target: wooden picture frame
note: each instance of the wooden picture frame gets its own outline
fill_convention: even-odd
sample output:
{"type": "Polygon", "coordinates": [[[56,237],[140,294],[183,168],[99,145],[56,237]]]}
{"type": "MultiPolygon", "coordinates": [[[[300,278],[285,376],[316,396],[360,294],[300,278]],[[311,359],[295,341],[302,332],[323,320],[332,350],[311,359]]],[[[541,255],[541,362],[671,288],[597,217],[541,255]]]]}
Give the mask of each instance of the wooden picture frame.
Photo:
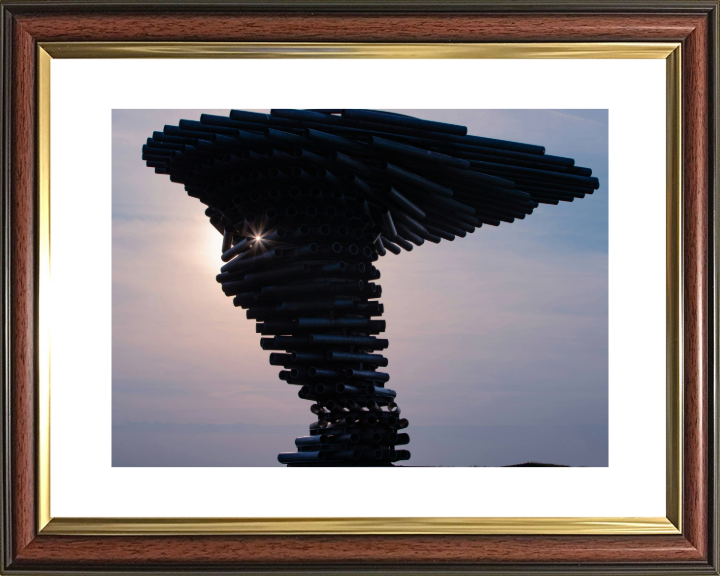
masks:
{"type": "Polygon", "coordinates": [[[3,381],[2,476],[3,480],[2,573],[111,572],[442,572],[599,572],[718,573],[717,408],[717,215],[717,2],[552,3],[539,6],[528,3],[387,3],[321,4],[229,2],[75,2],[2,2],[2,168],[3,381]],[[677,74],[678,116],[668,116],[668,134],[676,146],[669,154],[668,181],[676,180],[681,202],[678,213],[668,213],[679,224],[678,285],[674,287],[670,273],[668,291],[680,299],[668,318],[682,318],[677,357],[670,355],[668,373],[677,371],[683,397],[668,402],[678,410],[676,436],[668,435],[668,465],[677,475],[668,474],[668,524],[680,530],[574,529],[567,523],[556,530],[464,530],[462,526],[443,530],[390,529],[391,534],[331,529],[239,530],[216,523],[204,530],[197,522],[184,530],[175,522],[77,524],[50,522],[44,461],[48,450],[47,424],[43,418],[43,329],[39,322],[40,286],[44,272],[47,224],[42,189],[46,184],[47,139],[42,84],[48,46],[67,54],[80,54],[87,41],[105,46],[110,58],[127,54],[128,43],[177,47],[176,56],[183,56],[182,43],[213,43],[217,54],[225,43],[352,43],[363,47],[379,43],[528,44],[570,51],[568,44],[624,43],[628,51],[649,43],[678,44],[668,59],[668,70],[677,74]],[[682,157],[682,163],[674,168],[672,158],[682,157]]]}

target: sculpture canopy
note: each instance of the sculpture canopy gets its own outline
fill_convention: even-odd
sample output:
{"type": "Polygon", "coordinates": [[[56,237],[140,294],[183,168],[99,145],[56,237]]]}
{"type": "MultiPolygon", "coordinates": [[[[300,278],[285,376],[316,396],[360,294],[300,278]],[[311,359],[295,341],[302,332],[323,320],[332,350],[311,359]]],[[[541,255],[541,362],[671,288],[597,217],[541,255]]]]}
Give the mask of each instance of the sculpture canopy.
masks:
{"type": "Polygon", "coordinates": [[[255,236],[283,223],[285,206],[302,197],[332,203],[332,195],[366,199],[372,224],[381,228],[382,238],[376,245],[381,257],[387,248],[399,254],[398,246],[408,250],[427,241],[452,240],[485,225],[497,225],[530,215],[539,203],[553,204],[585,197],[600,186],[590,169],[575,166],[573,159],[547,155],[543,146],[539,146],[468,135],[466,127],[371,110],[273,110],[268,114],[233,110],[228,117],[202,114],[199,120],[181,120],[178,126],[165,126],[163,132],[155,132],[143,148],[143,159],[160,174],[168,174],[173,182],[184,184],[188,194],[206,204],[211,223],[223,233],[227,230],[238,236],[255,236]]]}

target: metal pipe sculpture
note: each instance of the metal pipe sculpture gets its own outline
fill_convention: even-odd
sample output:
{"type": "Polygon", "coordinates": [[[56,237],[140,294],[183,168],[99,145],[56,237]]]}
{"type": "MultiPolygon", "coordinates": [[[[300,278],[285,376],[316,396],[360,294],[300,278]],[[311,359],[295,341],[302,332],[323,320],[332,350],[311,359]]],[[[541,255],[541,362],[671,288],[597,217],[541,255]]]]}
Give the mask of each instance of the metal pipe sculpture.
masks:
{"type": "Polygon", "coordinates": [[[184,120],[153,134],[142,148],[142,159],[159,174],[165,174],[208,207],[204,213],[222,236],[222,266],[217,279],[224,293],[255,322],[262,349],[270,352],[270,365],[282,367],[278,378],[297,388],[299,398],[313,402],[311,410],[317,417],[307,436],[295,439],[297,451],[279,454],[278,461],[289,466],[388,466],[410,458],[410,451],[397,448],[408,444],[407,419],[401,417],[394,390],[388,388],[387,360],[380,352],[388,347],[388,340],[376,336],[385,331],[379,271],[372,263],[388,253],[398,254],[429,242],[453,241],[483,226],[523,219],[541,204],[555,204],[592,194],[600,185],[589,168],[575,166],[574,160],[545,154],[545,147],[467,135],[466,127],[371,110],[282,110],[264,114],[233,110],[228,117],[202,114],[200,121],[184,120]]]}

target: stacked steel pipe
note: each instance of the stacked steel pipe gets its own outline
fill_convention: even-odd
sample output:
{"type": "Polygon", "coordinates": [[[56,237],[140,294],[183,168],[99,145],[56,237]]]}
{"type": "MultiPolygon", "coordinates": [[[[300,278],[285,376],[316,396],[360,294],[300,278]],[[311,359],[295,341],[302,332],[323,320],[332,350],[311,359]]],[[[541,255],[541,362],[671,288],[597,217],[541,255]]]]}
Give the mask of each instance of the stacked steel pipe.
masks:
{"type": "Polygon", "coordinates": [[[297,451],[278,455],[279,461],[290,466],[388,466],[411,457],[409,451],[397,448],[410,442],[393,390],[386,387],[390,375],[380,370],[389,364],[381,352],[389,343],[376,335],[385,331],[378,270],[373,264],[380,256],[464,236],[483,226],[523,219],[541,204],[556,204],[591,194],[600,185],[589,169],[575,166],[573,159],[547,155],[541,146],[467,135],[466,127],[371,110],[282,110],[264,114],[233,110],[228,117],[202,114],[200,121],[186,120],[153,133],[141,150],[147,165],[185,187],[188,194],[207,206],[206,216],[222,236],[222,272],[216,277],[224,293],[255,322],[262,349],[270,352],[270,365],[282,367],[278,378],[297,388],[299,398],[312,402],[311,410],[317,417],[307,436],[295,439],[297,451]]]}

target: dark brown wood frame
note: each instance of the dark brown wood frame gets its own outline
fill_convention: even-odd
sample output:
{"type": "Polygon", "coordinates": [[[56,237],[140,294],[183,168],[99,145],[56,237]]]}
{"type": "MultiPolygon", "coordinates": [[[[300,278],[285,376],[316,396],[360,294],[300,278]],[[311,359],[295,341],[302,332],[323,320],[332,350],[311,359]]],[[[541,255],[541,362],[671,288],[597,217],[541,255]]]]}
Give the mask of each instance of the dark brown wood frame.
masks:
{"type": "Polygon", "coordinates": [[[1,570],[5,573],[193,571],[252,572],[516,572],[637,572],[718,574],[716,347],[716,170],[717,48],[718,2],[701,1],[571,3],[465,3],[461,4],[365,3],[346,4],[224,3],[56,1],[18,2],[2,2],[2,118],[2,181],[2,331],[3,491],[1,570]],[[36,153],[36,43],[59,41],[141,41],[547,42],[652,41],[682,43],[684,314],[684,352],[683,535],[609,536],[56,536],[38,534],[36,515],[37,246],[36,153]]]}

